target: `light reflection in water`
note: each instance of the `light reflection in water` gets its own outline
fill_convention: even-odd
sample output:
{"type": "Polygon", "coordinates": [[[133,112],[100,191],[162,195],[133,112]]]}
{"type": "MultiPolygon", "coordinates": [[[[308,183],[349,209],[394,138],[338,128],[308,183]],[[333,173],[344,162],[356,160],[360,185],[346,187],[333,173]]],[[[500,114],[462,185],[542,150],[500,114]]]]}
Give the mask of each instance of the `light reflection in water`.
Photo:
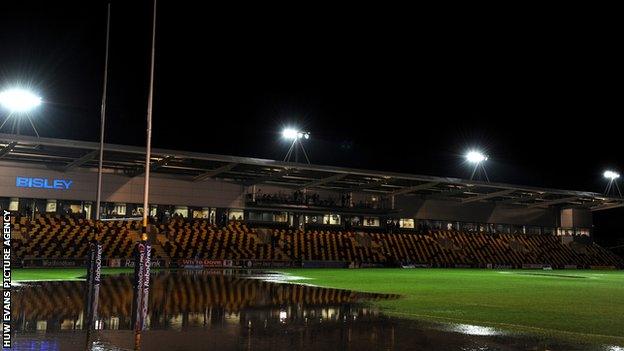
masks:
{"type": "Polygon", "coordinates": [[[500,330],[490,327],[480,326],[476,325],[462,324],[451,325],[453,326],[449,329],[455,332],[464,334],[468,335],[481,336],[488,336],[505,335],[505,333],[500,330]]]}
{"type": "MultiPolygon", "coordinates": [[[[167,329],[180,330],[187,327],[198,327],[222,323],[238,323],[258,319],[266,319],[282,322],[288,318],[301,319],[305,316],[336,320],[343,315],[369,313],[369,309],[359,307],[354,310],[346,305],[377,299],[399,298],[395,295],[360,293],[351,291],[290,284],[278,284],[233,276],[209,274],[194,271],[170,273],[162,272],[154,275],[146,325],[151,329],[167,329]],[[287,313],[289,306],[296,306],[296,312],[287,313]]],[[[85,283],[78,281],[31,283],[23,286],[16,292],[14,315],[18,316],[19,331],[49,331],[81,329],[84,322],[84,298],[82,291],[85,283]]],[[[115,277],[104,277],[100,288],[98,319],[95,324],[96,329],[130,329],[130,318],[132,302],[132,275],[122,275],[115,277]]]]}

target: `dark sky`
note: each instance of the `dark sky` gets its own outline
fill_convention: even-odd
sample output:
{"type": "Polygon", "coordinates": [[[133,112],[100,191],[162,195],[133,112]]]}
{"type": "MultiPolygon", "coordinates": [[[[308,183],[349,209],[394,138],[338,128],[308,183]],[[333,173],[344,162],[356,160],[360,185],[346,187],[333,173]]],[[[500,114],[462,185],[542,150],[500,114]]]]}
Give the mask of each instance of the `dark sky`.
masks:
{"type": "MultiPolygon", "coordinates": [[[[158,16],[153,146],[157,147],[278,159],[284,156],[288,147],[278,136],[284,126],[297,126],[312,133],[306,146],[314,163],[444,176],[469,177],[469,170],[462,162],[462,155],[469,147],[478,147],[489,153],[488,172],[492,181],[602,192],[606,186],[600,174],[607,168],[624,170],[622,151],[622,56],[615,30],[607,22],[590,24],[573,18],[566,22],[547,17],[473,17],[460,13],[419,13],[412,9],[368,7],[361,5],[341,8],[313,5],[247,6],[239,3],[229,8],[192,2],[160,0],[158,16]]],[[[0,87],[26,83],[36,88],[46,101],[35,117],[41,136],[97,141],[103,65],[106,12],[106,1],[55,2],[0,2],[0,87]]],[[[151,1],[113,1],[107,127],[107,142],[144,145],[151,23],[151,1]]]]}

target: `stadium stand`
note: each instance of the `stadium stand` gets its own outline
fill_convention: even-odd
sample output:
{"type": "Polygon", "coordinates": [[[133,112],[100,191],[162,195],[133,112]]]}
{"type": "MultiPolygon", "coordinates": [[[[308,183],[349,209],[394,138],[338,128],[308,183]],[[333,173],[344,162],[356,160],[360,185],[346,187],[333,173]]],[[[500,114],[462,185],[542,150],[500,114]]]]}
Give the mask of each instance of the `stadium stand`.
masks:
{"type": "Polygon", "coordinates": [[[162,246],[169,257],[179,259],[183,258],[234,259],[249,259],[253,260],[280,259],[286,260],[291,259],[278,249],[264,242],[254,230],[248,229],[246,225],[234,221],[222,228],[210,225],[207,220],[184,221],[179,219],[170,221],[167,225],[160,225],[160,231],[168,235],[158,235],[158,243],[162,246]]]}
{"type": "MultiPolygon", "coordinates": [[[[157,233],[153,241],[155,257],[172,262],[182,259],[247,260],[275,260],[296,262],[313,261],[331,261],[346,262],[355,266],[371,264],[394,266],[409,264],[423,264],[435,267],[473,267],[506,266],[517,268],[527,265],[550,265],[556,267],[576,266],[580,267],[601,266],[624,267],[624,260],[618,256],[594,243],[586,243],[577,241],[563,242],[560,237],[548,235],[502,234],[440,230],[390,234],[348,231],[273,229],[262,229],[250,228],[242,222],[233,221],[223,228],[212,225],[206,220],[192,220],[174,219],[157,225],[157,233]]],[[[33,219],[25,217],[14,217],[14,231],[13,244],[17,259],[80,259],[86,256],[89,243],[93,238],[94,221],[61,216],[38,216],[33,219]]],[[[140,222],[109,221],[100,223],[101,241],[103,248],[103,258],[131,258],[134,244],[139,238],[140,222]]]]}
{"type": "MultiPolygon", "coordinates": [[[[13,237],[14,252],[18,258],[41,258],[45,259],[60,258],[84,258],[87,254],[89,243],[94,237],[93,229],[95,222],[91,220],[79,219],[66,216],[37,216],[34,220],[24,217],[14,217],[14,232],[18,234],[13,237]]],[[[103,246],[103,257],[110,258],[128,258],[132,256],[133,245],[139,238],[137,232],[140,228],[137,222],[111,221],[100,223],[101,242],[103,246]]]]}

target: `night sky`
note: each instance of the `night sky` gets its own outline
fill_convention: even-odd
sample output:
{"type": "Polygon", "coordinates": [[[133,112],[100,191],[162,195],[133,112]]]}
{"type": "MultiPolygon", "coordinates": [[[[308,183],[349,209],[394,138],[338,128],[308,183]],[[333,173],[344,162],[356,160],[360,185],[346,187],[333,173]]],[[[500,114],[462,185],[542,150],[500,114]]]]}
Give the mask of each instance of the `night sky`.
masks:
{"type": "MultiPolygon", "coordinates": [[[[192,2],[160,0],[158,15],[153,147],[278,159],[283,159],[289,145],[279,139],[282,127],[295,126],[312,133],[306,144],[312,163],[442,176],[469,177],[470,171],[461,158],[469,147],[482,148],[490,157],[487,168],[492,181],[600,192],[606,185],[601,175],[606,168],[624,171],[622,152],[622,57],[615,32],[605,24],[582,26],[554,22],[549,18],[493,19],[419,13],[407,9],[358,6],[345,8],[283,5],[273,8],[237,4],[229,8],[192,2]]],[[[36,89],[46,102],[34,117],[41,136],[96,141],[98,136],[106,21],[106,1],[55,2],[0,2],[0,86],[27,85],[36,89]]],[[[151,1],[113,1],[106,142],[144,146],[151,31],[151,1]]],[[[624,211],[615,210],[597,216],[596,221],[621,228],[624,211]]]]}

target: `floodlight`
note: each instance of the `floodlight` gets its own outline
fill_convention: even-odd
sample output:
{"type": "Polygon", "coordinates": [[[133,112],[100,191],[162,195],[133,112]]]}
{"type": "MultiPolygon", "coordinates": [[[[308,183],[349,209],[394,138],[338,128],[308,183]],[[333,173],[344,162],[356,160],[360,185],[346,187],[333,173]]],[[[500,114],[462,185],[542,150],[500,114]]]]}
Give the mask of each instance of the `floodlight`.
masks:
{"type": "Polygon", "coordinates": [[[611,180],[612,181],[620,177],[620,174],[614,171],[608,170],[603,173],[603,175],[604,177],[611,180]]]}
{"type": "Polygon", "coordinates": [[[293,128],[286,128],[282,130],[282,138],[290,141],[290,147],[284,159],[284,162],[290,162],[292,157],[294,156],[294,162],[299,162],[298,159],[299,151],[302,151],[304,156],[309,164],[309,159],[303,144],[304,144],[303,139],[307,140],[310,139],[310,133],[293,128]]]}
{"type": "Polygon", "coordinates": [[[307,132],[303,132],[295,129],[289,128],[287,128],[282,131],[282,137],[285,139],[290,140],[309,139],[311,133],[307,132]]]}
{"type": "Polygon", "coordinates": [[[286,139],[293,140],[297,139],[300,132],[299,132],[296,130],[291,128],[287,128],[282,131],[282,137],[286,139]]]}
{"type": "Polygon", "coordinates": [[[482,153],[478,151],[469,151],[466,155],[466,159],[468,162],[478,164],[487,160],[488,158],[487,156],[482,153]]]}
{"type": "Polygon", "coordinates": [[[33,92],[26,90],[17,88],[13,88],[0,93],[0,105],[1,105],[12,112],[26,112],[38,106],[42,103],[41,97],[37,96],[33,92]]]}

